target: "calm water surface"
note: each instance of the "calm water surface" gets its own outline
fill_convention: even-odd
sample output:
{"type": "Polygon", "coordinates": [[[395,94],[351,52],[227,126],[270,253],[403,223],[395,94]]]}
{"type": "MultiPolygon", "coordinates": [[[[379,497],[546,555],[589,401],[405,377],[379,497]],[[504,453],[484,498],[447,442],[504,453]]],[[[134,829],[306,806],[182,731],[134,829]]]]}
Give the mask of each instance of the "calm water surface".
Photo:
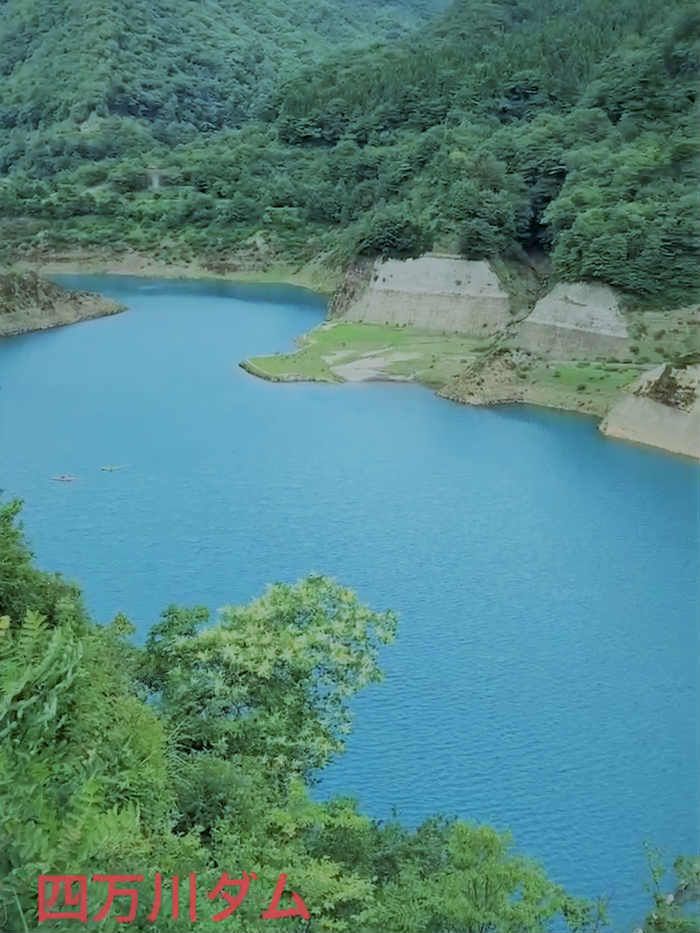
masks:
{"type": "Polygon", "coordinates": [[[123,315],[0,342],[0,487],[26,500],[24,522],[41,565],[81,580],[90,609],[103,621],[124,610],[143,634],[168,602],[220,606],[253,598],[271,581],[292,581],[313,570],[335,575],[377,608],[394,607],[402,617],[398,643],[383,653],[387,679],[358,698],[356,727],[345,756],[328,770],[317,793],[350,792],[374,817],[388,817],[394,807],[411,824],[438,810],[512,829],[520,849],[539,858],[553,877],[579,895],[609,895],[615,931],[640,922],[647,907],[643,842],[648,839],[671,856],[700,846],[698,470],[690,461],[602,439],[591,420],[527,409],[474,410],[441,401],[419,386],[278,384],[255,380],[236,366],[241,357],[288,348],[294,337],[323,319],[323,302],[306,291],[292,288],[84,277],[64,281],[117,297],[132,309],[123,315]],[[57,472],[77,474],[74,485],[51,482],[57,472]],[[122,473],[101,473],[104,464],[128,464],[122,473]]]}

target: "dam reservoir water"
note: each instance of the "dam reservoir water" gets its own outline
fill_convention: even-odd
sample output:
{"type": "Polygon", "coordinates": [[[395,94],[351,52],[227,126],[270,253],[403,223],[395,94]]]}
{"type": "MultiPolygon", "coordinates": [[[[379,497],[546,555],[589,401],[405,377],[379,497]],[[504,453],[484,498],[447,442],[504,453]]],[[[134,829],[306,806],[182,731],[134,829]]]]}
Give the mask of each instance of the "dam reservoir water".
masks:
{"type": "Polygon", "coordinates": [[[700,720],[698,467],[690,461],[601,438],[592,420],[536,409],[479,410],[453,405],[414,385],[270,384],[251,377],[236,366],[243,357],[289,348],[294,337],[323,319],[323,300],[295,288],[85,276],[62,278],[67,285],[113,295],[131,308],[121,315],[0,342],[0,487],[25,501],[24,524],[40,565],[80,581],[89,607],[101,622],[124,610],[142,636],[168,603],[220,605],[250,601],[271,581],[293,581],[312,571],[334,575],[376,608],[394,607],[401,615],[398,642],[382,652],[386,680],[357,698],[355,727],[345,754],[325,772],[315,793],[356,795],[365,811],[380,819],[397,814],[412,825],[437,811],[512,829],[518,849],[539,859],[552,877],[576,894],[608,897],[614,932],[640,924],[649,905],[644,841],[657,845],[669,857],[699,851],[700,720]],[[52,475],[76,474],[76,483],[54,483],[52,475]],[[100,471],[106,463],[126,466],[116,473],[100,471]]]}

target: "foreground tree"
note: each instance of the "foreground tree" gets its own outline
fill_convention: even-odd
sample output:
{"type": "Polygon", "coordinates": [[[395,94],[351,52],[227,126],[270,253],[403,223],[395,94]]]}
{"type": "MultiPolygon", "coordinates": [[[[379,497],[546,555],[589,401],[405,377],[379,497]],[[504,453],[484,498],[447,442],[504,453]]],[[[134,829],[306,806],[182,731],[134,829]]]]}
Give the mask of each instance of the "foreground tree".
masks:
{"type": "Polygon", "coordinates": [[[669,892],[664,890],[664,880],[668,873],[659,852],[649,847],[647,853],[651,876],[651,891],[654,901],[654,907],[647,916],[644,925],[644,933],[695,933],[700,927],[700,856],[691,857],[679,856],[674,862],[673,867],[676,878],[674,889],[669,892]]]}
{"type": "Polygon", "coordinates": [[[375,932],[409,933],[418,930],[428,933],[457,930],[461,933],[538,933],[549,928],[554,918],[563,918],[571,931],[599,929],[604,922],[603,907],[571,898],[563,889],[550,881],[538,865],[513,851],[510,834],[501,834],[489,827],[458,822],[431,827],[438,837],[428,860],[421,845],[410,846],[396,876],[383,887],[363,918],[363,930],[375,932]]]}
{"type": "Polygon", "coordinates": [[[177,731],[179,748],[188,751],[215,751],[219,757],[252,756],[281,781],[300,774],[307,780],[343,748],[343,736],[350,731],[349,699],[365,686],[382,678],[378,663],[378,645],[389,643],[395,637],[396,617],[392,612],[377,613],[362,605],[352,591],[324,577],[314,575],[293,586],[277,584],[248,606],[224,608],[217,626],[199,629],[208,618],[207,610],[170,607],[148,635],[143,672],[144,682],[157,696],[162,715],[177,731]]]}
{"type": "MultiPolygon", "coordinates": [[[[291,906],[290,890],[301,893],[311,915],[284,918],[289,933],[445,933],[544,933],[549,929],[577,931],[596,928],[592,905],[568,896],[538,866],[512,851],[510,838],[491,829],[435,818],[412,831],[393,821],[382,825],[360,814],[354,800],[312,801],[308,792],[316,771],[341,750],[350,722],[348,700],[364,685],[379,680],[378,648],[395,636],[396,616],[365,608],[351,591],[324,577],[310,577],[293,586],[277,584],[248,606],[224,609],[217,624],[209,627],[207,610],[170,607],[152,630],[144,649],[130,644],[131,625],[120,615],[108,626],[97,626],[85,616],[77,589],[37,571],[16,522],[18,507],[11,507],[0,524],[0,605],[11,608],[0,615],[0,930],[36,929],[38,875],[141,874],[137,912],[129,928],[140,933],[177,933],[183,922],[171,916],[165,894],[157,919],[152,923],[155,874],[184,879],[196,873],[197,928],[204,932],[222,929],[212,918],[222,909],[210,897],[225,874],[239,879],[245,870],[256,876],[241,906],[226,921],[227,933],[263,933],[274,927],[262,917],[283,873],[290,878],[282,908],[291,906]],[[50,621],[30,604],[53,607],[54,586],[61,597],[50,621]]],[[[88,881],[88,930],[117,933],[123,900],[102,920],[98,911],[105,901],[104,882],[88,881]]],[[[42,922],[44,933],[63,933],[75,928],[72,920],[42,922]]]]}

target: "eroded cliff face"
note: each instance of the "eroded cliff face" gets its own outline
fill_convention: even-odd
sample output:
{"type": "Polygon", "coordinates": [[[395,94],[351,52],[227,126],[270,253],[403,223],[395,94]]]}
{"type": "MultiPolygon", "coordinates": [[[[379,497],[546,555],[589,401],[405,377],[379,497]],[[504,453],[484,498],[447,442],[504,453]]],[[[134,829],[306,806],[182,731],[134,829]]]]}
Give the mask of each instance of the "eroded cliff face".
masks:
{"type": "Polygon", "coordinates": [[[35,272],[0,272],[0,336],[11,336],[73,323],[95,317],[121,312],[125,308],[115,302],[95,294],[67,291],[54,283],[40,278],[35,272]]]}
{"type": "Polygon", "coordinates": [[[445,331],[483,337],[501,332],[511,321],[510,300],[491,265],[485,261],[469,261],[449,256],[427,255],[417,259],[376,261],[372,264],[360,264],[352,269],[331,310],[332,314],[348,320],[379,324],[411,325],[434,331],[445,331]]]}
{"type": "Polygon", "coordinates": [[[606,435],[664,449],[700,459],[700,364],[678,368],[665,364],[650,370],[637,379],[612,407],[600,425],[601,432],[606,435]]]}

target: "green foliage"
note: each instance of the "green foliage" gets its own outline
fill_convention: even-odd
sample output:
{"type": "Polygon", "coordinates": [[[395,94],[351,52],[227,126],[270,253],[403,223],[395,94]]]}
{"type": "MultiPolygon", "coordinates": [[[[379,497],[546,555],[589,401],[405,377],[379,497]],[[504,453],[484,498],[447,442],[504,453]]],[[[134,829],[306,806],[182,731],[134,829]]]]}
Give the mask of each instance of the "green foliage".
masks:
{"type": "Polygon", "coordinates": [[[420,31],[407,35],[402,29],[445,5],[404,1],[379,14],[369,0],[320,7],[296,2],[278,9],[271,0],[253,7],[223,0],[202,6],[178,0],[161,0],[159,17],[146,16],[139,0],[114,6],[98,0],[44,13],[45,0],[9,0],[0,39],[0,72],[5,78],[2,118],[7,130],[0,149],[0,216],[31,218],[32,223],[7,225],[5,253],[88,245],[167,252],[172,258],[250,256],[262,232],[268,256],[301,261],[323,252],[344,260],[356,254],[413,256],[436,241],[473,258],[549,253],[559,278],[598,278],[644,300],[663,305],[689,303],[699,291],[697,93],[700,70],[700,21],[691,0],[671,0],[661,7],[653,0],[581,0],[575,10],[558,0],[458,0],[420,31]],[[148,190],[147,169],[163,170],[163,187],[148,190]]]}
{"type": "MultiPolygon", "coordinates": [[[[438,3],[403,0],[379,10],[368,0],[312,6],[296,0],[239,3],[235,0],[213,0],[205,5],[184,0],[155,0],[154,4],[125,0],[117,4],[102,0],[75,0],[61,5],[33,0],[4,0],[0,25],[0,72],[4,85],[0,123],[5,130],[38,131],[52,122],[73,137],[100,135],[103,121],[112,118],[141,121],[156,138],[171,144],[189,129],[202,132],[237,124],[267,108],[273,80],[299,62],[312,62],[338,43],[351,46],[369,36],[397,35],[424,18],[438,3]]],[[[41,134],[47,143],[54,136],[41,134]]]]}
{"type": "Polygon", "coordinates": [[[700,926],[700,856],[679,856],[673,863],[675,878],[674,890],[667,892],[662,891],[662,882],[668,873],[660,853],[652,847],[647,846],[647,854],[651,878],[650,890],[654,901],[654,907],[646,918],[644,925],[645,933],[694,933],[700,926]]]}
{"type": "Polygon", "coordinates": [[[134,861],[160,859],[163,851],[180,849],[184,857],[198,854],[196,839],[169,839],[168,822],[172,804],[165,734],[154,713],[133,690],[128,672],[129,652],[115,631],[84,626],[69,617],[50,630],[39,614],[29,610],[21,626],[0,630],[0,809],[2,813],[0,863],[0,912],[13,917],[15,895],[20,899],[27,917],[32,916],[36,897],[36,880],[39,873],[75,872],[77,864],[100,872],[99,865],[114,865],[116,871],[133,872],[134,861]]]}
{"type": "Polygon", "coordinates": [[[473,164],[464,164],[464,178],[451,185],[445,204],[445,215],[454,221],[458,234],[459,251],[468,259],[479,259],[511,253],[515,243],[527,234],[530,210],[524,183],[519,175],[507,174],[505,164],[496,161],[492,156],[487,155],[473,164]]]}
{"type": "Polygon", "coordinates": [[[417,257],[427,251],[432,244],[430,234],[402,207],[388,207],[373,211],[366,219],[362,226],[356,249],[357,253],[387,257],[417,257]]]}
{"type": "Polygon", "coordinates": [[[32,563],[32,554],[24,539],[21,528],[16,521],[21,508],[21,502],[17,501],[0,506],[0,616],[9,617],[11,625],[20,625],[30,611],[39,614],[50,627],[69,619],[77,623],[85,619],[78,588],[66,582],[58,575],[50,575],[37,570],[32,563]]]}
{"type": "Polygon", "coordinates": [[[311,577],[294,586],[278,584],[249,606],[224,608],[218,626],[198,630],[207,617],[204,610],[189,611],[171,607],[149,633],[143,678],[149,689],[159,696],[159,705],[167,721],[177,722],[179,747],[191,751],[214,751],[225,759],[237,755],[254,756],[270,774],[286,780],[298,773],[307,778],[340,751],[351,721],[346,701],[361,688],[381,678],[377,660],[378,645],[393,640],[396,621],[391,613],[378,614],[361,605],[352,592],[323,577],[311,577]]]}
{"type": "Polygon", "coordinates": [[[546,929],[548,922],[561,914],[571,921],[570,929],[589,929],[594,919],[592,906],[584,909],[549,881],[539,867],[512,852],[512,842],[507,834],[500,834],[489,827],[456,823],[447,827],[438,825],[431,827],[435,836],[427,854],[419,847],[409,848],[396,877],[384,886],[376,904],[366,912],[362,929],[372,933],[383,931],[403,933],[414,930],[437,931],[457,929],[466,933],[488,933],[493,930],[508,933],[532,933],[546,929]]]}

